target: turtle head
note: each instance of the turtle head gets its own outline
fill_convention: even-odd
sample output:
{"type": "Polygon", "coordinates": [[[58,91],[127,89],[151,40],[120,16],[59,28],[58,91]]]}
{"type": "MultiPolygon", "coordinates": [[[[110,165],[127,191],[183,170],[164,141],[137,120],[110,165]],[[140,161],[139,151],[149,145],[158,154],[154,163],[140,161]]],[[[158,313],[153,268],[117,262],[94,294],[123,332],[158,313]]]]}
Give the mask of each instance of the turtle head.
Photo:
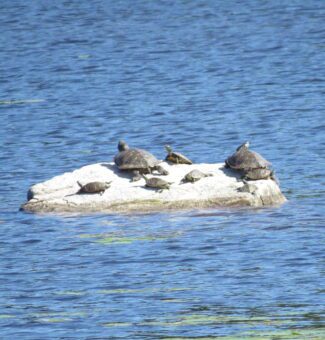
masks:
{"type": "Polygon", "coordinates": [[[148,179],[143,173],[139,174],[141,175],[141,177],[145,179],[146,182],[148,179]]]}
{"type": "Polygon", "coordinates": [[[246,141],[246,142],[239,146],[236,150],[237,151],[239,151],[243,149],[248,149],[250,144],[249,141],[246,141]]]}
{"type": "Polygon", "coordinates": [[[120,140],[118,144],[118,150],[121,152],[126,150],[130,148],[128,146],[127,144],[124,140],[120,140]]]}
{"type": "Polygon", "coordinates": [[[173,152],[172,151],[172,150],[171,146],[167,145],[165,145],[165,150],[169,153],[173,152]]]}
{"type": "Polygon", "coordinates": [[[107,182],[105,182],[105,187],[106,189],[110,187],[110,184],[113,182],[111,181],[107,182]]]}

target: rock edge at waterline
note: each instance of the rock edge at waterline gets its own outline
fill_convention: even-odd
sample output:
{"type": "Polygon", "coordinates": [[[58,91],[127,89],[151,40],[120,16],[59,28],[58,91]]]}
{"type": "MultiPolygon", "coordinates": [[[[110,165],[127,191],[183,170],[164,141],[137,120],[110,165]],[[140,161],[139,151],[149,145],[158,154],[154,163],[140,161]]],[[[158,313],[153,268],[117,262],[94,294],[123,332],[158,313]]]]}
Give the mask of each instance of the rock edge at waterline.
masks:
{"type": "Polygon", "coordinates": [[[242,192],[237,190],[245,184],[240,180],[240,176],[235,170],[224,168],[224,163],[212,164],[177,164],[170,165],[164,162],[162,166],[169,171],[169,175],[160,177],[169,182],[173,182],[169,190],[158,191],[145,187],[144,179],[134,182],[130,182],[131,174],[118,170],[114,163],[99,163],[85,166],[79,169],[55,177],[49,180],[32,186],[28,192],[28,201],[21,206],[21,210],[39,213],[46,213],[51,212],[64,213],[73,212],[77,213],[100,212],[114,213],[119,212],[138,212],[157,211],[167,209],[190,209],[223,206],[245,206],[260,207],[281,204],[285,202],[285,198],[276,182],[270,179],[250,182],[254,185],[252,192],[242,192]],[[112,181],[111,186],[102,194],[76,194],[80,188],[77,181],[83,184],[95,181],[112,181]],[[179,184],[182,178],[192,169],[198,169],[203,172],[213,174],[213,176],[204,178],[194,183],[179,184]]]}

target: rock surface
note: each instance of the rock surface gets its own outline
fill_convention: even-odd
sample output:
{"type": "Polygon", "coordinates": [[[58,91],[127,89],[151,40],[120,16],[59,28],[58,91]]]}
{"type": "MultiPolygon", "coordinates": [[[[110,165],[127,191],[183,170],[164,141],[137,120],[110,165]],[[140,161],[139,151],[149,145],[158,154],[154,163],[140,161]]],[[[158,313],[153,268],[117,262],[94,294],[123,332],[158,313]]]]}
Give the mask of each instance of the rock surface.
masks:
{"type": "Polygon", "coordinates": [[[286,201],[277,183],[271,179],[254,181],[255,190],[238,190],[245,184],[240,180],[240,176],[236,171],[224,168],[224,164],[199,164],[187,165],[183,164],[171,165],[164,163],[160,164],[171,174],[160,177],[172,183],[170,190],[161,192],[145,187],[145,179],[135,182],[130,182],[131,174],[118,170],[114,163],[99,163],[82,167],[72,172],[65,173],[49,180],[32,186],[28,192],[28,201],[21,206],[22,210],[40,213],[53,212],[61,213],[70,212],[82,213],[95,212],[136,212],[157,211],[165,209],[190,209],[221,206],[248,206],[259,207],[280,204],[286,201]],[[97,194],[75,194],[79,191],[78,181],[84,184],[95,181],[112,181],[111,186],[103,195],[97,194]],[[203,172],[213,174],[213,176],[204,178],[194,183],[179,184],[182,178],[192,169],[198,169],[203,172]]]}

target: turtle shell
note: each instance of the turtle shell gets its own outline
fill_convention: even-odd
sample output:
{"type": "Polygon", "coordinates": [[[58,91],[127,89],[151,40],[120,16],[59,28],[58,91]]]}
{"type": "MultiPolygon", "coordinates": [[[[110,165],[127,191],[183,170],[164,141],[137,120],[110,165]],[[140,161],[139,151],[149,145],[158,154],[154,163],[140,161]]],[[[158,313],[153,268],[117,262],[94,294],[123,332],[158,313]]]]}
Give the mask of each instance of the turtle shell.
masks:
{"type": "Polygon", "coordinates": [[[263,168],[267,168],[272,164],[269,162],[256,152],[249,150],[246,148],[242,148],[237,151],[231,156],[226,160],[226,164],[230,166],[231,168],[241,170],[258,169],[263,168]]]}
{"type": "Polygon", "coordinates": [[[182,154],[177,152],[170,152],[166,157],[166,161],[169,161],[173,163],[184,164],[192,164],[192,161],[188,158],[182,154]]]}
{"type": "Polygon", "coordinates": [[[258,168],[260,169],[255,169],[249,170],[245,173],[245,177],[246,179],[255,180],[266,179],[271,177],[272,175],[272,170],[265,168],[258,168]]]}
{"type": "Polygon", "coordinates": [[[208,174],[205,174],[199,170],[195,169],[186,174],[182,181],[185,182],[194,182],[200,180],[202,178],[209,176],[208,174]]]}
{"type": "Polygon", "coordinates": [[[161,188],[161,189],[165,188],[169,188],[170,184],[170,183],[162,179],[155,177],[150,178],[146,179],[146,186],[154,188],[161,188]]]}
{"type": "Polygon", "coordinates": [[[147,169],[155,166],[161,162],[153,155],[147,151],[140,149],[133,148],[135,149],[128,149],[124,151],[120,152],[114,157],[114,161],[118,168],[123,170],[142,169],[147,169]]]}
{"type": "MultiPolygon", "coordinates": [[[[96,193],[104,191],[110,187],[110,182],[99,182],[95,181],[97,182],[91,182],[81,186],[79,192],[88,193],[96,193]]],[[[78,181],[79,186],[81,185],[78,181]]]]}

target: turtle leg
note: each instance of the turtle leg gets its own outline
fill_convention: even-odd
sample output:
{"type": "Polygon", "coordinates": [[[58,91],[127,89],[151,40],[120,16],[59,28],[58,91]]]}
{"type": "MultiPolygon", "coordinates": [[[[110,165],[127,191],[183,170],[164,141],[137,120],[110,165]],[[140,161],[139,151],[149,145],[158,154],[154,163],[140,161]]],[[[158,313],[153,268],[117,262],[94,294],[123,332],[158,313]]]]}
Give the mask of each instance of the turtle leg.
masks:
{"type": "Polygon", "coordinates": [[[244,183],[248,181],[249,180],[250,180],[249,174],[249,170],[245,170],[247,171],[243,171],[242,174],[241,178],[244,183]]]}
{"type": "Polygon", "coordinates": [[[276,182],[276,184],[280,185],[280,183],[278,177],[276,175],[274,170],[272,170],[270,174],[270,179],[271,179],[276,182]]]}
{"type": "Polygon", "coordinates": [[[140,171],[136,170],[134,171],[132,171],[132,176],[133,176],[131,180],[131,182],[134,182],[139,180],[143,178],[142,177],[140,173],[140,171]]]}
{"type": "Polygon", "coordinates": [[[163,166],[158,165],[154,167],[153,170],[156,170],[159,174],[163,175],[167,175],[170,173],[162,167],[163,166]]]}

